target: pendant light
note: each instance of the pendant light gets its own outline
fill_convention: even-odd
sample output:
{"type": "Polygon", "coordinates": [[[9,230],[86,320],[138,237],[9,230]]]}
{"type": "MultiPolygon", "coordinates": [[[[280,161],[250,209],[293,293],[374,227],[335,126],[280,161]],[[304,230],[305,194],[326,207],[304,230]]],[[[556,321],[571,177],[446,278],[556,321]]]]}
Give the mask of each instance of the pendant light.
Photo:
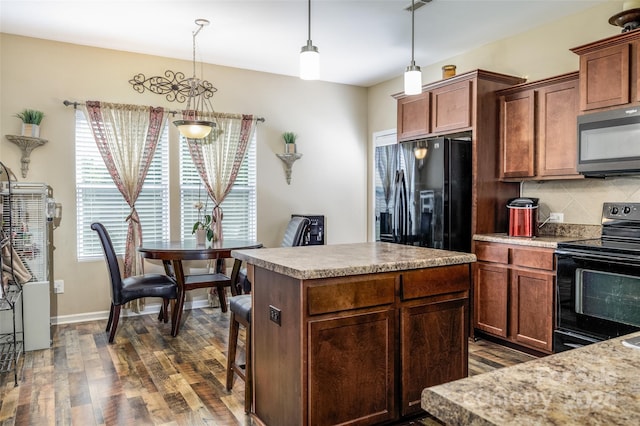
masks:
{"type": "Polygon", "coordinates": [[[184,119],[172,121],[184,137],[191,139],[202,139],[209,135],[212,130],[216,125],[214,121],[210,121],[213,115],[213,108],[209,99],[213,96],[215,88],[211,87],[210,83],[202,81],[196,77],[196,49],[195,38],[203,27],[209,25],[209,21],[205,19],[197,19],[195,22],[198,27],[193,33],[193,74],[192,78],[186,80],[189,86],[185,115],[184,119]]]}
{"type": "Polygon", "coordinates": [[[310,10],[311,0],[308,0],[308,35],[307,44],[301,48],[300,59],[300,78],[304,80],[319,80],[319,52],[317,47],[312,45],[311,36],[311,14],[310,10]]]}
{"type": "Polygon", "coordinates": [[[415,65],[414,54],[414,15],[415,9],[414,0],[412,0],[411,11],[412,18],[411,33],[411,62],[404,74],[404,91],[406,95],[414,95],[422,93],[422,76],[420,67],[415,65]]]}

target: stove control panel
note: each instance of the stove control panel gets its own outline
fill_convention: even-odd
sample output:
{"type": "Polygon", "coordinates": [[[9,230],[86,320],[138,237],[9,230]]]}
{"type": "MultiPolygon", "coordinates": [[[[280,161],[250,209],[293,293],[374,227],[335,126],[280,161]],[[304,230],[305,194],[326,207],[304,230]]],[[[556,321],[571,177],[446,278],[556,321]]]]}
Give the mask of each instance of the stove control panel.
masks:
{"type": "Polygon", "coordinates": [[[621,220],[635,222],[640,222],[640,203],[612,203],[608,202],[603,204],[603,209],[602,220],[603,224],[611,220],[621,220]]]}

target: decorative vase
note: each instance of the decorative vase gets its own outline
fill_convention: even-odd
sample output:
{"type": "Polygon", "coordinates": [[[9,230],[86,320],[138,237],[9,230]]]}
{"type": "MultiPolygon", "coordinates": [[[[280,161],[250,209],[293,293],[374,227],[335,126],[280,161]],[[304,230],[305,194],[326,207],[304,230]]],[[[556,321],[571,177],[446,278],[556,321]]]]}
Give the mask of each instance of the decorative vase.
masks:
{"type": "Polygon", "coordinates": [[[285,154],[294,154],[297,152],[296,149],[296,144],[294,143],[285,143],[285,154]]]}
{"type": "Polygon", "coordinates": [[[199,245],[204,245],[206,244],[206,240],[207,230],[205,229],[197,229],[195,233],[196,233],[196,244],[199,245]]]}
{"type": "Polygon", "coordinates": [[[40,134],[40,126],[36,124],[32,124],[22,123],[21,134],[22,136],[38,138],[40,134]]]}

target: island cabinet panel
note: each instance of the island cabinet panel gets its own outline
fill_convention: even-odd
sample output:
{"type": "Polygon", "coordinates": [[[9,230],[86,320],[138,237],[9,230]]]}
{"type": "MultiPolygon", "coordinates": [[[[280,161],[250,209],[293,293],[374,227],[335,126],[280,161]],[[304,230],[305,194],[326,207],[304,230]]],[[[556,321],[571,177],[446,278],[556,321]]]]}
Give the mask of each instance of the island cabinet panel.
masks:
{"type": "Polygon", "coordinates": [[[309,321],[309,365],[308,369],[309,395],[309,425],[323,425],[374,424],[393,419],[395,415],[394,407],[395,391],[394,351],[395,339],[395,310],[386,310],[326,320],[309,321]]]}
{"type": "Polygon", "coordinates": [[[478,330],[523,346],[546,353],[551,353],[555,306],[555,284],[556,268],[553,249],[499,243],[475,241],[474,248],[478,261],[474,266],[474,328],[478,330]],[[504,262],[504,256],[498,257],[490,255],[504,251],[508,252],[508,262],[504,262]]]}
{"type": "Polygon", "coordinates": [[[404,141],[419,138],[431,133],[430,122],[430,95],[427,91],[418,95],[408,96],[398,100],[397,133],[397,137],[398,141],[404,141]]]}
{"type": "Polygon", "coordinates": [[[296,279],[256,266],[253,287],[253,309],[252,328],[254,355],[254,412],[259,424],[274,425],[369,425],[392,422],[420,411],[420,393],[426,387],[465,377],[467,373],[468,303],[471,284],[471,265],[466,263],[417,269],[324,278],[296,279]],[[269,314],[274,309],[280,312],[280,325],[269,314]]]}
{"type": "Polygon", "coordinates": [[[420,413],[421,394],[424,388],[468,377],[467,341],[468,331],[468,293],[459,294],[459,298],[451,297],[435,297],[414,306],[402,307],[401,312],[401,342],[408,343],[401,346],[402,382],[401,414],[405,416],[420,413]]]}
{"type": "Polygon", "coordinates": [[[469,80],[454,84],[448,85],[431,90],[431,121],[433,133],[442,133],[454,131],[462,131],[470,128],[472,124],[472,110],[471,106],[473,90],[473,81],[469,80]]]}

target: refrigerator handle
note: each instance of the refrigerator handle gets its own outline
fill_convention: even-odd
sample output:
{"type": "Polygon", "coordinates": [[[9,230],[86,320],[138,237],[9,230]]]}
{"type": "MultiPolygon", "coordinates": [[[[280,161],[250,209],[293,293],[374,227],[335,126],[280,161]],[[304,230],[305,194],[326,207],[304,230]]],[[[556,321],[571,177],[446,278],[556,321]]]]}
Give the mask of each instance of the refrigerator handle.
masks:
{"type": "Polygon", "coordinates": [[[408,221],[407,212],[408,214],[407,197],[406,182],[403,169],[396,172],[396,193],[397,225],[396,242],[406,244],[406,240],[408,233],[408,221]]]}

